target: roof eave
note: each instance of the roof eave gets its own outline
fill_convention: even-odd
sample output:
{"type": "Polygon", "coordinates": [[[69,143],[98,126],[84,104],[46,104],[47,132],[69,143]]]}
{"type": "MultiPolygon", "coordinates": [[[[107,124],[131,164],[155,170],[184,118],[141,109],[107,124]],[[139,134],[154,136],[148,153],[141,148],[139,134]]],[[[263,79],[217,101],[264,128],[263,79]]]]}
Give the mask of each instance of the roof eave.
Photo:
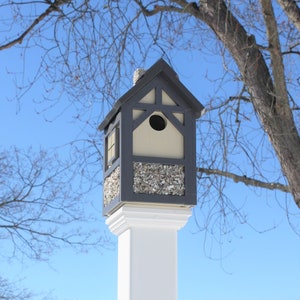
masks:
{"type": "Polygon", "coordinates": [[[199,118],[204,107],[184,85],[180,81],[175,71],[162,59],[160,59],[149,69],[145,73],[128,92],[125,93],[115,104],[111,110],[104,119],[98,127],[99,130],[104,130],[110,122],[120,110],[120,107],[130,99],[142,88],[152,81],[156,76],[161,75],[165,77],[173,83],[173,85],[181,91],[186,99],[187,99],[193,110],[196,118],[199,118]]]}

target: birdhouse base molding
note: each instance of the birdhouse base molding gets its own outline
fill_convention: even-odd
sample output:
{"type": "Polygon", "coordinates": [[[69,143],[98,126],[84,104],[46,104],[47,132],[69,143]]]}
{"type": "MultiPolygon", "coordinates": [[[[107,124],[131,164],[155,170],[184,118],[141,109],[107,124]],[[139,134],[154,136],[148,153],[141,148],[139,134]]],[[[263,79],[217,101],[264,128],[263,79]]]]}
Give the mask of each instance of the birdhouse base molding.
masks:
{"type": "Polygon", "coordinates": [[[121,234],[125,231],[132,228],[136,227],[143,228],[148,228],[171,229],[178,230],[182,228],[187,222],[189,218],[192,214],[191,207],[187,207],[183,206],[181,207],[173,205],[137,204],[127,203],[121,207],[110,216],[107,218],[106,222],[111,232],[119,236],[121,234]]]}
{"type": "Polygon", "coordinates": [[[177,300],[177,231],[185,225],[191,215],[191,208],[185,207],[163,206],[153,205],[149,206],[126,204],[107,218],[106,222],[112,233],[118,235],[118,300],[177,300]]]}

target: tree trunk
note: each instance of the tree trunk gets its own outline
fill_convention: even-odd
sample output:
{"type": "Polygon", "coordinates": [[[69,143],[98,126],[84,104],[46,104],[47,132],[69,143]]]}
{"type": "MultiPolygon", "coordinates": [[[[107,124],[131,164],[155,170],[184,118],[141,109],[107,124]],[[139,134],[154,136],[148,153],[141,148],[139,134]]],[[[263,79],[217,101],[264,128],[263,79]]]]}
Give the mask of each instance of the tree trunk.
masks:
{"type": "Polygon", "coordinates": [[[282,107],[280,99],[277,104],[277,97],[272,78],[263,56],[256,43],[254,36],[249,36],[243,27],[227,8],[223,1],[215,0],[211,0],[203,3],[198,10],[191,6],[187,7],[189,12],[206,23],[215,33],[229,51],[234,59],[239,69],[245,83],[252,98],[252,102],[256,112],[266,133],[267,133],[279,159],[282,169],[288,181],[290,190],[298,207],[300,208],[300,140],[290,108],[282,107]]]}

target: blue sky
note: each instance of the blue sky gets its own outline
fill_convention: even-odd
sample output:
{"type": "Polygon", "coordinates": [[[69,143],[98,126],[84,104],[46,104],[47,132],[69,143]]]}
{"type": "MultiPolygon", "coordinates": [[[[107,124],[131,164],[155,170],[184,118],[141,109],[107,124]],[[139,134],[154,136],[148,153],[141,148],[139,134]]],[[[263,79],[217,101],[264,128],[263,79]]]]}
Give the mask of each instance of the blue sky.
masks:
{"type": "MultiPolygon", "coordinates": [[[[296,235],[288,224],[285,212],[278,203],[285,201],[285,197],[279,193],[274,194],[261,191],[254,193],[242,185],[232,183],[227,186],[232,201],[244,203],[247,218],[255,227],[257,231],[246,225],[236,225],[235,231],[222,239],[223,244],[218,243],[217,238],[199,230],[195,222],[201,217],[200,207],[196,207],[187,225],[179,232],[178,247],[179,300],[217,299],[244,300],[300,300],[299,285],[300,255],[299,257],[300,237],[296,235]],[[275,226],[276,228],[262,233],[258,232],[275,226]]],[[[105,233],[111,237],[115,245],[101,251],[92,250],[87,253],[76,253],[69,249],[60,249],[50,256],[48,262],[41,262],[26,260],[8,262],[0,259],[0,275],[13,281],[22,280],[20,285],[41,294],[51,294],[59,300],[92,300],[103,299],[110,300],[117,299],[117,240],[107,229],[104,218],[99,214],[99,234],[105,233]]],[[[45,122],[43,114],[36,114],[36,107],[32,102],[32,98],[39,99],[43,93],[43,85],[38,86],[24,97],[20,104],[5,100],[14,93],[14,85],[11,78],[7,78],[7,69],[13,68],[13,64],[18,65],[18,56],[11,50],[0,53],[1,70],[0,137],[3,148],[14,144],[20,147],[34,146],[47,148],[64,144],[85,130],[82,126],[70,121],[72,113],[66,113],[52,122],[45,122]]],[[[190,58],[179,56],[173,60],[179,71],[180,78],[200,100],[209,92],[204,76],[205,70],[199,61],[195,62],[190,58]]],[[[100,188],[87,195],[100,210],[101,204],[102,192],[100,188]]],[[[1,240],[2,248],[5,241],[1,240]]]]}

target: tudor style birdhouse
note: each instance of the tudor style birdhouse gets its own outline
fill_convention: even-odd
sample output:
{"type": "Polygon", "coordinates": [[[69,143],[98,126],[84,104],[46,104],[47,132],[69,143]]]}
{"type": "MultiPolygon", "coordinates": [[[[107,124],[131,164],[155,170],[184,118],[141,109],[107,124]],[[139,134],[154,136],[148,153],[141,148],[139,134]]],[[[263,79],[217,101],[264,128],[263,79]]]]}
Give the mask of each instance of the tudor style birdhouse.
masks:
{"type": "Polygon", "coordinates": [[[105,146],[103,214],[109,215],[126,203],[157,204],[187,206],[192,206],[196,204],[196,157],[195,127],[196,119],[200,117],[203,107],[179,80],[176,73],[162,58],[143,74],[132,88],[116,102],[114,106],[100,125],[99,129],[104,130],[105,146]]]}

